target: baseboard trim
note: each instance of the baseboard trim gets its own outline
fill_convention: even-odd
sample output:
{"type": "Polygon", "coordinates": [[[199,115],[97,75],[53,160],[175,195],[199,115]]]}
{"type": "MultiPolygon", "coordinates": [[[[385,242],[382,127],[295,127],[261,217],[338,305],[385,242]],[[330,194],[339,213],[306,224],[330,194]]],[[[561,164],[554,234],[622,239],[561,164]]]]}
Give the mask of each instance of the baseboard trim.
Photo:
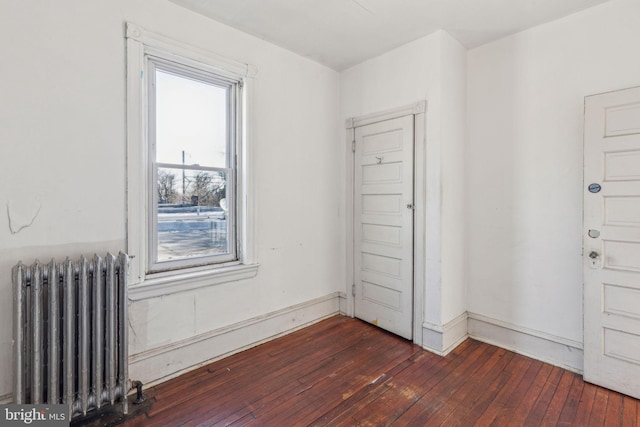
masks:
{"type": "Polygon", "coordinates": [[[345,292],[338,292],[339,298],[339,310],[340,314],[347,315],[348,315],[348,309],[347,305],[348,301],[347,296],[345,292]]]}
{"type": "Polygon", "coordinates": [[[1,395],[0,396],[0,404],[9,404],[13,403],[13,393],[9,393],[1,395]]]}
{"type": "Polygon", "coordinates": [[[313,324],[340,312],[340,292],[335,293],[240,322],[183,340],[129,356],[129,375],[132,380],[142,381],[146,388],[183,374],[204,365],[313,324]]]}
{"type": "Polygon", "coordinates": [[[522,355],[555,365],[579,374],[583,374],[583,343],[556,336],[474,313],[468,313],[468,333],[471,338],[490,344],[498,346],[522,355]]]}
{"type": "Polygon", "coordinates": [[[467,312],[465,312],[443,325],[432,324],[425,322],[422,326],[423,336],[422,344],[423,348],[438,355],[445,356],[468,338],[467,327],[467,312]]]}

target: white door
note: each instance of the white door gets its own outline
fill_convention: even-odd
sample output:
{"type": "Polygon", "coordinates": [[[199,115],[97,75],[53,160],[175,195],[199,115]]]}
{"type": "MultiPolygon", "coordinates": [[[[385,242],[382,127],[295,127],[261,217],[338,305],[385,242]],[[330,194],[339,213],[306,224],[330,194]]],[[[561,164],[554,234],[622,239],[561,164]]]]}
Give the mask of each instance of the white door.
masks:
{"type": "Polygon", "coordinates": [[[636,88],[587,97],[585,101],[584,173],[584,380],[639,398],[640,398],[640,88],[636,88]]]}
{"type": "Polygon", "coordinates": [[[354,234],[355,316],[408,339],[412,339],[413,299],[413,207],[414,165],[414,116],[410,115],[355,128],[354,183],[354,234]]]}

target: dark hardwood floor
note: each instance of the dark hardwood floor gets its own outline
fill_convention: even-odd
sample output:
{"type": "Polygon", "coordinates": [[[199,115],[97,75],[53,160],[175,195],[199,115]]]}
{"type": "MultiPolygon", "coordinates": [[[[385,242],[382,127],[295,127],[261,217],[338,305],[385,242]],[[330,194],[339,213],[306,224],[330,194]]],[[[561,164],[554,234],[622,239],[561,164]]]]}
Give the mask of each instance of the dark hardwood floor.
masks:
{"type": "Polygon", "coordinates": [[[445,357],[436,356],[400,338],[360,321],[341,316],[336,316],[309,327],[198,369],[146,391],[147,404],[134,410],[121,426],[207,426],[211,425],[290,426],[386,426],[537,426],[541,425],[612,426],[640,426],[640,407],[638,400],[583,382],[580,375],[493,346],[469,339],[445,357]]]}

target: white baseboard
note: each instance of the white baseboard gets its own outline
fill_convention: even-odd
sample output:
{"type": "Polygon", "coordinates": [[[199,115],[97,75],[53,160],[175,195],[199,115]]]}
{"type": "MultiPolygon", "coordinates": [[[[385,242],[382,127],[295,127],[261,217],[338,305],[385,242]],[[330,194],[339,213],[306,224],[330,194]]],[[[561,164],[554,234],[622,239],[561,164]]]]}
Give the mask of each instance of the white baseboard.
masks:
{"type": "Polygon", "coordinates": [[[335,293],[244,321],[183,340],[129,356],[129,377],[133,380],[142,381],[145,387],[151,386],[177,376],[211,362],[252,347],[317,322],[340,312],[340,292],[335,293]]]}
{"type": "Polygon", "coordinates": [[[582,343],[505,322],[485,316],[473,313],[468,313],[468,333],[471,338],[507,349],[538,360],[558,366],[576,373],[583,374],[583,347],[582,343]]]}
{"type": "Polygon", "coordinates": [[[339,298],[339,312],[344,315],[347,315],[348,311],[347,306],[347,296],[345,292],[338,292],[339,298]]]}
{"type": "Polygon", "coordinates": [[[423,322],[422,332],[423,330],[422,344],[423,348],[439,355],[444,356],[454,349],[468,337],[467,330],[467,313],[465,312],[443,325],[439,325],[423,322]]]}

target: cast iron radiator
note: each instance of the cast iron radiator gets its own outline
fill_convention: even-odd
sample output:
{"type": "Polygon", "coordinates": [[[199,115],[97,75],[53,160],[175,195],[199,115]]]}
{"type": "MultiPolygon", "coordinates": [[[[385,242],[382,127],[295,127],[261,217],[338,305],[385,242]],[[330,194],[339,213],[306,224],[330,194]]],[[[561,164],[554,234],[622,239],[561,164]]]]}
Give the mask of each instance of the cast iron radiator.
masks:
{"type": "Polygon", "coordinates": [[[68,259],[60,264],[53,260],[47,264],[35,263],[28,266],[19,262],[12,270],[14,294],[14,402],[18,404],[68,404],[70,418],[85,414],[89,411],[121,401],[123,413],[127,413],[127,393],[129,389],[127,341],[128,337],[127,304],[128,256],[121,252],[117,257],[108,253],[104,259],[96,255],[92,259],[80,258],[76,263],[68,259]]]}

